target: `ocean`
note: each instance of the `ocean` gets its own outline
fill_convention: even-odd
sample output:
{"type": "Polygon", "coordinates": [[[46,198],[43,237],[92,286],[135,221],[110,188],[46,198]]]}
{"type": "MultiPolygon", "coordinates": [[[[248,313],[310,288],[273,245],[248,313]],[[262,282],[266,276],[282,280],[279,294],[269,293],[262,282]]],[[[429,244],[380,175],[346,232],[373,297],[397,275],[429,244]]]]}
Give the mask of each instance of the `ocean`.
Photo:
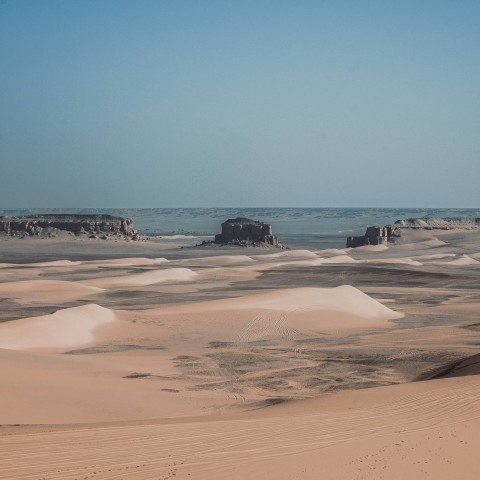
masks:
{"type": "Polygon", "coordinates": [[[148,236],[186,235],[193,236],[209,236],[221,232],[221,223],[227,219],[242,216],[266,222],[272,224],[274,234],[278,236],[281,242],[295,248],[344,248],[348,236],[364,234],[366,226],[375,225],[383,226],[399,219],[417,217],[480,217],[480,209],[444,208],[139,208],[91,208],[43,209],[25,208],[23,209],[0,209],[0,215],[21,215],[55,213],[74,213],[85,214],[100,213],[132,218],[136,229],[148,236]]]}

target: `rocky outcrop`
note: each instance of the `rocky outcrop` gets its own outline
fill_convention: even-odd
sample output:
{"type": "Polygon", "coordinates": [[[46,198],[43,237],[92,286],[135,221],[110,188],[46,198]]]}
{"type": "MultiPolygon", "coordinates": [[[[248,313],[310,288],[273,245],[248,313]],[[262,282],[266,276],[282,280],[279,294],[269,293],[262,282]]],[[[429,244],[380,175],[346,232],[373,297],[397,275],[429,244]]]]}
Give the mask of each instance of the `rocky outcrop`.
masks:
{"type": "Polygon", "coordinates": [[[215,235],[215,240],[213,241],[217,244],[232,244],[248,246],[250,245],[265,244],[275,246],[282,246],[278,241],[277,237],[273,234],[271,225],[258,221],[246,218],[241,217],[233,219],[230,219],[221,224],[222,233],[215,235]]]}
{"type": "Polygon", "coordinates": [[[347,248],[352,248],[369,245],[378,245],[389,242],[394,241],[394,237],[398,237],[399,233],[397,229],[389,225],[385,226],[386,227],[371,226],[367,228],[366,233],[362,236],[352,236],[347,238],[347,248]]]}
{"type": "Polygon", "coordinates": [[[353,248],[368,245],[377,245],[389,242],[394,242],[395,238],[402,237],[402,231],[415,230],[454,230],[458,229],[469,230],[480,229],[480,218],[451,217],[449,218],[414,218],[398,220],[392,225],[388,225],[384,227],[368,227],[365,234],[362,236],[347,237],[347,248],[353,248]]]}
{"type": "Polygon", "coordinates": [[[58,231],[78,235],[85,234],[91,236],[109,236],[116,235],[134,239],[138,238],[138,232],[134,229],[132,219],[105,215],[60,214],[50,214],[46,215],[15,216],[9,217],[4,216],[0,217],[0,233],[13,236],[51,236],[58,231]]]}
{"type": "Polygon", "coordinates": [[[445,218],[414,218],[399,220],[394,223],[394,227],[402,229],[413,229],[436,230],[470,229],[480,229],[480,218],[452,217],[445,218]]]}

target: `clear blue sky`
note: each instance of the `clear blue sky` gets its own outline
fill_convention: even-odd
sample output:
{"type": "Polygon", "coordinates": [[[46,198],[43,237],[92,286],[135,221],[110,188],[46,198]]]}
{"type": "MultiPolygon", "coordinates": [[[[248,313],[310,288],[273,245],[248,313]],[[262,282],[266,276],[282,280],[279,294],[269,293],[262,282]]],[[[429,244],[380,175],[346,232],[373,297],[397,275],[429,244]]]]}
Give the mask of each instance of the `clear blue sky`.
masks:
{"type": "Polygon", "coordinates": [[[35,207],[336,206],[443,206],[480,207],[480,0],[350,0],[268,0],[184,0],[0,0],[0,207],[35,207]]]}

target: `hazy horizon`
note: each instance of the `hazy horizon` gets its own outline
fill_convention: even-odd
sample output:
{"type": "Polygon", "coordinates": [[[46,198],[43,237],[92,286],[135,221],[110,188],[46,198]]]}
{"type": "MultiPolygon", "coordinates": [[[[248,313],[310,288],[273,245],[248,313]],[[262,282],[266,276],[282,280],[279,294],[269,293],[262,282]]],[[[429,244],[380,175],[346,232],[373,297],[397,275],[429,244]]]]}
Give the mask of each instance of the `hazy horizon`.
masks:
{"type": "Polygon", "coordinates": [[[59,0],[0,2],[0,179],[0,205],[10,208],[112,208],[127,204],[131,208],[215,208],[289,205],[293,208],[416,208],[477,208],[480,159],[479,115],[480,107],[480,3],[473,1],[386,2],[377,0],[245,2],[141,1],[63,2],[59,0]]]}

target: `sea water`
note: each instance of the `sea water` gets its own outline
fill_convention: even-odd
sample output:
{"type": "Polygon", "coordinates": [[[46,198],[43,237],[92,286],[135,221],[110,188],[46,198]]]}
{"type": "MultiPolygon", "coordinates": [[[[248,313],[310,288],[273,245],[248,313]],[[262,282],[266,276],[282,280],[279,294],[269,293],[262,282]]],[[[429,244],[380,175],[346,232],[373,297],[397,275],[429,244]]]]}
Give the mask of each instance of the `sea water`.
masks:
{"type": "Polygon", "coordinates": [[[399,219],[418,217],[480,217],[480,209],[442,208],[145,208],[141,209],[131,208],[80,208],[76,209],[0,209],[0,215],[21,215],[54,213],[105,214],[132,218],[136,229],[145,235],[158,236],[186,235],[190,236],[209,237],[221,231],[221,223],[230,218],[245,217],[269,223],[281,242],[295,248],[321,249],[326,248],[341,248],[345,247],[347,237],[364,233],[367,226],[376,225],[381,226],[392,223],[399,219]]]}

